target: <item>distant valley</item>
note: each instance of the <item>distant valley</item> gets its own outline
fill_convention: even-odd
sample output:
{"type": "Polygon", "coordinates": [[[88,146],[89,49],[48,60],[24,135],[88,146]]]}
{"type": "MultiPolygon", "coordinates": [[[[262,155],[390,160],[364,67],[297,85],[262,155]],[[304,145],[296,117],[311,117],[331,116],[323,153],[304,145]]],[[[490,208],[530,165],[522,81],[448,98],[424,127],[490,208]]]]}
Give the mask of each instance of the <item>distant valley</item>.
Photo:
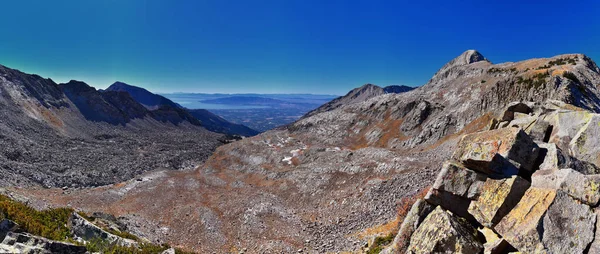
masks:
{"type": "Polygon", "coordinates": [[[204,109],[213,113],[235,124],[242,124],[258,131],[263,132],[281,126],[286,125],[295,121],[308,112],[338,97],[335,95],[291,94],[212,94],[190,93],[175,93],[171,94],[161,94],[188,109],[204,109]]]}
{"type": "Polygon", "coordinates": [[[368,98],[387,93],[401,93],[411,91],[413,87],[393,85],[382,88],[371,84],[367,84],[350,92],[346,96],[311,94],[214,94],[192,93],[183,93],[161,94],[165,97],[189,109],[204,109],[217,115],[233,123],[247,126],[255,130],[262,132],[292,123],[300,118],[309,112],[314,113],[326,110],[330,110],[342,104],[351,104],[355,101],[361,101],[368,98]],[[341,98],[350,98],[343,101],[339,101],[341,98]]]}

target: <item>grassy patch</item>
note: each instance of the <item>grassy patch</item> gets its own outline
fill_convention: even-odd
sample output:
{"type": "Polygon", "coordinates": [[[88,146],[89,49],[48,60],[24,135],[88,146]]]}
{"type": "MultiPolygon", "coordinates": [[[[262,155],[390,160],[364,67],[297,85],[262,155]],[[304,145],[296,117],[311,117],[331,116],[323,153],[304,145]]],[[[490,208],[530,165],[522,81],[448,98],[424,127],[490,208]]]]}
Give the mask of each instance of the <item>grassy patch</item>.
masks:
{"type": "MultiPolygon", "coordinates": [[[[15,221],[26,232],[52,240],[72,242],[78,244],[72,238],[71,231],[67,226],[69,217],[75,210],[68,208],[60,208],[38,211],[20,202],[12,200],[8,197],[0,194],[0,219],[6,218],[15,221]]],[[[137,254],[148,253],[159,253],[171,247],[167,245],[157,245],[149,243],[140,243],[140,247],[127,247],[119,246],[99,239],[90,241],[85,245],[89,252],[94,252],[120,254],[126,254],[133,253],[137,254]]],[[[118,232],[111,230],[109,232],[122,237],[134,240],[139,241],[138,237],[127,232],[118,232]]],[[[187,254],[193,252],[187,252],[176,248],[176,254],[187,254]]],[[[91,218],[84,213],[79,212],[77,213],[89,221],[91,218]]]]}
{"type": "Polygon", "coordinates": [[[388,234],[387,236],[383,237],[379,237],[375,238],[375,239],[372,246],[371,246],[367,252],[367,254],[376,254],[381,252],[385,246],[390,244],[393,240],[395,236],[394,234],[388,234]]]}
{"type": "Polygon", "coordinates": [[[4,195],[0,195],[0,216],[14,221],[22,227],[26,232],[53,240],[64,241],[68,239],[70,235],[70,231],[67,225],[68,220],[73,210],[69,208],[60,208],[38,211],[20,202],[15,201],[4,195]]]}
{"type": "Polygon", "coordinates": [[[575,65],[576,63],[575,59],[577,58],[577,57],[575,58],[561,58],[548,62],[548,64],[541,66],[536,69],[540,70],[543,69],[547,69],[553,66],[558,66],[567,64],[575,65]]]}
{"type": "Polygon", "coordinates": [[[530,78],[525,79],[521,76],[518,76],[517,79],[516,83],[519,84],[523,84],[529,89],[534,88],[538,88],[542,86],[546,83],[546,78],[547,78],[551,75],[547,72],[541,72],[543,73],[538,73],[534,75],[530,78]]]}

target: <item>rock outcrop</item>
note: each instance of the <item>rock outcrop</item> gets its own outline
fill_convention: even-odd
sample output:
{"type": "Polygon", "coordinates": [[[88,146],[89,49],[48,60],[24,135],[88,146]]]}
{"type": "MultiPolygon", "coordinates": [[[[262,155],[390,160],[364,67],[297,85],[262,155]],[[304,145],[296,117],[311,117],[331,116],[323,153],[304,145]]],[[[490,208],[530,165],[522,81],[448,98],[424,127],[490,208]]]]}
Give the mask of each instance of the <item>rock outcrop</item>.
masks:
{"type": "Polygon", "coordinates": [[[80,254],[87,253],[87,249],[85,247],[63,242],[54,241],[41,237],[36,236],[26,233],[22,233],[8,232],[4,239],[0,244],[0,253],[35,253],[33,254],[42,253],[67,253],[80,254]]]}
{"type": "Polygon", "coordinates": [[[124,246],[137,246],[138,244],[136,241],[129,239],[124,238],[111,233],[95,225],[76,213],[72,213],[72,214],[69,220],[69,226],[75,237],[83,241],[88,241],[98,239],[109,242],[109,243],[124,246]]]}
{"type": "MultiPolygon", "coordinates": [[[[435,183],[424,200],[436,207],[421,223],[416,224],[413,217],[407,218],[407,223],[417,226],[416,230],[402,230],[402,239],[412,232],[409,246],[399,245],[401,250],[405,250],[409,253],[463,253],[481,253],[506,253],[511,250],[517,250],[522,253],[596,253],[600,236],[596,234],[598,213],[594,210],[600,198],[600,175],[596,174],[597,162],[593,152],[594,146],[583,148],[582,142],[594,142],[595,136],[592,125],[597,125],[594,120],[600,115],[589,113],[581,113],[581,109],[554,102],[540,103],[511,103],[498,118],[491,121],[489,130],[465,135],[458,144],[452,161],[445,163],[435,183]],[[534,125],[544,122],[542,140],[530,138],[534,125]],[[569,146],[580,145],[581,150],[571,149],[566,153],[558,147],[565,145],[565,140],[571,140],[569,146]],[[569,116],[574,124],[560,124],[560,115],[569,116]],[[526,118],[529,124],[516,124],[515,121],[526,118]],[[579,171],[564,167],[570,165],[578,166],[579,171]],[[479,228],[480,234],[472,233],[473,228],[479,228]],[[554,141],[558,143],[545,143],[554,141]]],[[[422,200],[413,209],[422,212],[422,200]]]]}
{"type": "Polygon", "coordinates": [[[461,253],[463,254],[478,253],[483,249],[483,245],[476,238],[477,234],[475,229],[465,221],[455,216],[451,213],[442,209],[439,206],[429,214],[418,228],[412,235],[407,253],[461,253]]]}

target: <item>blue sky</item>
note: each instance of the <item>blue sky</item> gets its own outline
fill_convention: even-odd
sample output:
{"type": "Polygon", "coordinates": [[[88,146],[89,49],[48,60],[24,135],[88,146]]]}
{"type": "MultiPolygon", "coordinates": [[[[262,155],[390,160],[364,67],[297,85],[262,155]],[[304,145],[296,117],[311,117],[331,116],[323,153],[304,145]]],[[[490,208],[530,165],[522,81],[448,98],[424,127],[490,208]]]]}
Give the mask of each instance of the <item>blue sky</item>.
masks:
{"type": "Polygon", "coordinates": [[[104,88],[117,80],[144,87],[156,92],[213,92],[301,93],[342,94],[365,83],[373,83],[382,86],[397,84],[416,86],[424,84],[443,64],[467,49],[476,49],[493,62],[516,61],[536,57],[547,57],[564,53],[584,53],[596,60],[600,59],[600,1],[579,1],[575,4],[564,1],[419,1],[381,1],[271,0],[237,1],[220,0],[140,1],[130,0],[74,1],[20,0],[3,2],[0,31],[0,64],[64,82],[73,79],[82,80],[98,88],[104,88]]]}

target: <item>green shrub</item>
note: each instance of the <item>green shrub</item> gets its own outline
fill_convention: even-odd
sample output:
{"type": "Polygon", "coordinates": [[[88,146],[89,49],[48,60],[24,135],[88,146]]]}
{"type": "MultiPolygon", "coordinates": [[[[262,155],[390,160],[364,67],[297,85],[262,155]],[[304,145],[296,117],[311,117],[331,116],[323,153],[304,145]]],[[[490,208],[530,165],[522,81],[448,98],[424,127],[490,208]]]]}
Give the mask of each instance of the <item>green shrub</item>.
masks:
{"type": "Polygon", "coordinates": [[[564,72],[562,76],[577,83],[581,83],[575,74],[571,72],[564,72]]]}
{"type": "Polygon", "coordinates": [[[0,216],[14,221],[22,227],[26,232],[53,240],[62,241],[67,240],[70,235],[70,231],[67,226],[68,220],[73,210],[69,208],[60,208],[38,211],[20,202],[14,201],[8,197],[3,195],[0,195],[0,216]]]}

